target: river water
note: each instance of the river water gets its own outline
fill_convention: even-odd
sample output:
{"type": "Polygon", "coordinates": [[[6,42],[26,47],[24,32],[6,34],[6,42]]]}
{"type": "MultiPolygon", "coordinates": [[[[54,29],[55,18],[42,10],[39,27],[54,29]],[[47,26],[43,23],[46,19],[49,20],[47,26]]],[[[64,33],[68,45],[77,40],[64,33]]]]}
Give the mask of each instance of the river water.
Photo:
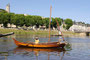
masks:
{"type": "MultiPolygon", "coordinates": [[[[65,37],[65,39],[69,44],[66,45],[64,49],[56,48],[52,49],[54,48],[50,49],[46,49],[32,48],[20,48],[15,45],[13,40],[11,39],[15,36],[11,36],[7,37],[1,37],[0,40],[0,60],[90,60],[90,37],[65,37]]],[[[23,42],[30,41],[34,42],[34,37],[28,36],[16,36],[15,38],[19,41],[23,42]]],[[[48,38],[46,37],[39,37],[40,42],[47,42],[48,38]]],[[[51,41],[57,41],[59,38],[60,37],[51,37],[51,41]]]]}

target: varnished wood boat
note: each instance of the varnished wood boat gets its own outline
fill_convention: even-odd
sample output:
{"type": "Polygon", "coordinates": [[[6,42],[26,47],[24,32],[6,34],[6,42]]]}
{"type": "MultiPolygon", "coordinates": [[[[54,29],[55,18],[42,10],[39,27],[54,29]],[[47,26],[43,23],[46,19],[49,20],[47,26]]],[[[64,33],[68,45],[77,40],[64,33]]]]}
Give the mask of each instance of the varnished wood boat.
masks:
{"type": "Polygon", "coordinates": [[[53,36],[63,36],[61,35],[57,34],[59,35],[50,35],[53,36]]]}
{"type": "Polygon", "coordinates": [[[0,37],[2,37],[12,35],[15,33],[13,32],[9,32],[11,33],[1,34],[0,33],[0,37]]]}
{"type": "Polygon", "coordinates": [[[63,48],[66,44],[65,43],[53,42],[41,43],[36,44],[33,42],[28,43],[22,42],[20,42],[13,38],[13,39],[15,43],[18,47],[25,47],[38,48],[56,48],[60,47],[63,48]]]}
{"type": "MultiPolygon", "coordinates": [[[[49,39],[47,43],[40,43],[36,44],[33,42],[28,43],[22,42],[20,42],[13,38],[13,39],[15,43],[18,47],[25,47],[38,48],[58,48],[59,47],[63,48],[66,44],[65,42],[61,43],[62,42],[50,42],[50,32],[51,28],[50,30],[51,26],[50,28],[51,20],[51,13],[52,5],[50,8],[50,14],[49,27],[49,39]]],[[[64,37],[63,40],[64,42],[64,37]]]]}

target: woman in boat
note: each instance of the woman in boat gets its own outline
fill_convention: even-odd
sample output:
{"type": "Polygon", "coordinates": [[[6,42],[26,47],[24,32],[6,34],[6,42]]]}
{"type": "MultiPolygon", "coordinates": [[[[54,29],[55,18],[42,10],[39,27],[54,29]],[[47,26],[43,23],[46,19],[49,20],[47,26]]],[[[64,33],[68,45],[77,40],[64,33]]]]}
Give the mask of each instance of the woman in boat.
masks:
{"type": "Polygon", "coordinates": [[[35,44],[38,44],[39,42],[39,40],[37,36],[35,39],[35,44]]]}

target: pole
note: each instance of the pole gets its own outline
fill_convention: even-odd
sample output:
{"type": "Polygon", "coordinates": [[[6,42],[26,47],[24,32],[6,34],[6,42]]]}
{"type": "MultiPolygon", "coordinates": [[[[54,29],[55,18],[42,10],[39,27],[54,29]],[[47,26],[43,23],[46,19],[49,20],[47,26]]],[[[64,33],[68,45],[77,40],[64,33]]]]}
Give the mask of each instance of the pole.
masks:
{"type": "Polygon", "coordinates": [[[50,15],[49,26],[49,38],[48,42],[50,42],[50,32],[51,28],[50,30],[51,26],[51,16],[52,6],[50,6],[50,15]]]}
{"type": "Polygon", "coordinates": [[[64,41],[65,41],[62,33],[60,29],[59,23],[58,22],[56,18],[56,20],[58,29],[61,33],[63,40],[64,41]]]}

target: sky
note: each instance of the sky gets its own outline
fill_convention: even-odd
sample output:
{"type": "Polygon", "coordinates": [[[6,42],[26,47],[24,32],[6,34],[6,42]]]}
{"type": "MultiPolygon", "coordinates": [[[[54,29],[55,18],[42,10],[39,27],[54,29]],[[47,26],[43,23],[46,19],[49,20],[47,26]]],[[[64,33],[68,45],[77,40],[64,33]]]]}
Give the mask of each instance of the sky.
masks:
{"type": "Polygon", "coordinates": [[[44,17],[49,17],[50,15],[50,7],[52,4],[52,15],[51,16],[55,18],[55,17],[59,17],[65,19],[69,18],[73,20],[73,21],[77,21],[77,22],[81,21],[87,23],[89,23],[90,25],[90,0],[0,0],[0,9],[6,9],[6,6],[9,2],[10,4],[10,12],[18,14],[25,14],[34,15],[38,15],[44,17]]]}

